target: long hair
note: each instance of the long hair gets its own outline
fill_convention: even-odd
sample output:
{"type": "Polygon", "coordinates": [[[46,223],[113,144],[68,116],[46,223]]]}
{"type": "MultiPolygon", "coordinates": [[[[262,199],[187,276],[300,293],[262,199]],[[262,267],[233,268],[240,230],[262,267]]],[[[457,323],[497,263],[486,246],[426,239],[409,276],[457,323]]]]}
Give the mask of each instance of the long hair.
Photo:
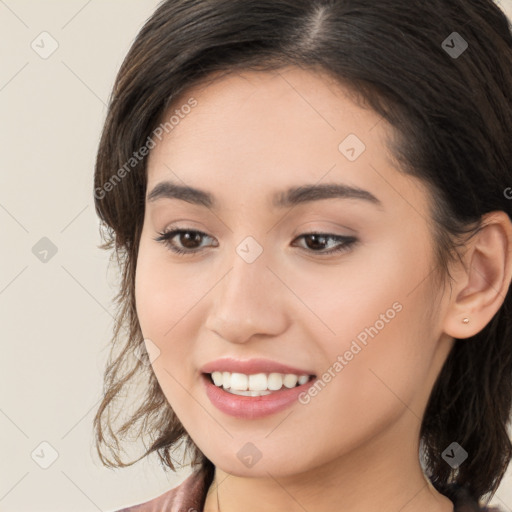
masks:
{"type": "MultiPolygon", "coordinates": [[[[512,184],[512,29],[504,13],[490,0],[186,0],[163,1],[138,34],[116,77],[97,155],[94,180],[95,207],[103,226],[101,247],[115,253],[121,274],[111,352],[105,375],[103,399],[94,420],[97,448],[104,465],[115,467],[127,466],[156,451],[164,466],[175,470],[170,450],[184,442],[194,463],[211,472],[213,465],[194,444],[166,400],[141,348],[143,340],[135,309],[134,278],[143,219],[146,184],[146,159],[139,156],[163,116],[191,86],[228,73],[245,70],[275,71],[291,65],[328,74],[353,93],[355,99],[381,115],[394,129],[390,150],[402,172],[423,180],[432,196],[431,222],[440,277],[449,277],[449,262],[458,255],[459,235],[477,232],[483,214],[501,209],[511,216],[511,202],[505,188],[512,184]],[[150,438],[144,454],[132,461],[121,460],[122,441],[130,435],[150,438]],[[119,423],[119,405],[135,382],[146,392],[138,406],[119,423]]],[[[512,401],[511,295],[509,291],[501,308],[480,333],[454,345],[433,388],[421,426],[421,440],[424,447],[425,470],[440,491],[451,482],[466,487],[475,498],[495,492],[511,458],[512,448],[507,431],[512,401]],[[455,471],[441,457],[442,452],[456,440],[471,456],[455,471]]]]}

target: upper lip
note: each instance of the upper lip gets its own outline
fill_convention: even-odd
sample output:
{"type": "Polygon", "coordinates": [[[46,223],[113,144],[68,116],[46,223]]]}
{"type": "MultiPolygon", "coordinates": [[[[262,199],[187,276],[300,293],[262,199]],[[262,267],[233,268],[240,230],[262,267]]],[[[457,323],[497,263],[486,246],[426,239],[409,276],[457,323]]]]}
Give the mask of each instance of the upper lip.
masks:
{"type": "Polygon", "coordinates": [[[267,359],[259,358],[255,358],[244,360],[237,359],[230,357],[225,357],[209,362],[201,367],[200,371],[204,373],[211,373],[215,371],[225,371],[233,373],[241,373],[250,375],[260,373],[277,373],[303,375],[314,375],[311,371],[298,368],[267,359]]]}

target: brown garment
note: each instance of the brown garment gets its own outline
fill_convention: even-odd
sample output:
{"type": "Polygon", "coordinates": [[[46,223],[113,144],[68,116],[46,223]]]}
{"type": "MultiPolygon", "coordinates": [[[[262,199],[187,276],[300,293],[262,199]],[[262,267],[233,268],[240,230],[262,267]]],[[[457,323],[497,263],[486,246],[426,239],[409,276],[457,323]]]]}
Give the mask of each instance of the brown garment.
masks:
{"type": "MultiPolygon", "coordinates": [[[[203,512],[204,503],[208,489],[211,483],[212,476],[200,471],[195,471],[187,479],[177,486],[158,497],[146,502],[116,511],[117,512],[203,512]]],[[[502,512],[501,509],[494,507],[481,507],[470,495],[466,489],[451,484],[444,493],[454,504],[454,512],[502,512]]]]}

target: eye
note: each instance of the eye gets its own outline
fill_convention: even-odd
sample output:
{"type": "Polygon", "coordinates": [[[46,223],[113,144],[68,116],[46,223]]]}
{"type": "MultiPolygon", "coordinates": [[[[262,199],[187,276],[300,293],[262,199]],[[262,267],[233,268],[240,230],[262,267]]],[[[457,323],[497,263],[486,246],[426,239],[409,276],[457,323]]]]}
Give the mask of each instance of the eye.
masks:
{"type": "Polygon", "coordinates": [[[346,236],[323,233],[312,232],[303,234],[296,238],[295,240],[303,239],[306,243],[307,248],[321,255],[330,255],[330,254],[348,251],[358,240],[352,236],[346,236]],[[328,250],[324,250],[327,244],[330,248],[328,250]],[[326,242],[331,240],[331,243],[326,242]]]}
{"type": "MultiPolygon", "coordinates": [[[[206,238],[213,238],[208,235],[200,231],[189,229],[176,229],[166,232],[161,232],[155,239],[156,241],[164,244],[168,249],[177,254],[182,255],[190,255],[200,252],[205,246],[201,247],[201,242],[206,238]]],[[[306,243],[306,247],[301,247],[305,250],[323,255],[328,255],[348,251],[358,240],[352,236],[345,236],[323,233],[312,232],[300,235],[293,241],[303,239],[306,243]]],[[[212,246],[219,246],[215,242],[212,246]]]]}
{"type": "Polygon", "coordinates": [[[200,252],[201,248],[196,247],[197,243],[201,241],[204,237],[212,238],[206,234],[197,230],[187,229],[176,229],[167,232],[159,233],[159,237],[155,238],[156,241],[164,244],[170,250],[178,254],[185,255],[200,252]],[[176,237],[183,248],[179,247],[173,240],[176,237]]]}

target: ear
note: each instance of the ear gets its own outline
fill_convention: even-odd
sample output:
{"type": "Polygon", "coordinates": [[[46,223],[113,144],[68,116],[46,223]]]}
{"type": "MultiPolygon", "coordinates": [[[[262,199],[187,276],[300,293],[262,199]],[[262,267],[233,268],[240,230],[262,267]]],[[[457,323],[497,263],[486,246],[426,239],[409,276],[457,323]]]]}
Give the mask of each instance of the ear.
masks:
{"type": "Polygon", "coordinates": [[[443,327],[444,332],[453,337],[462,339],[470,337],[478,333],[488,324],[504,302],[512,279],[512,222],[506,213],[502,211],[494,211],[484,215],[481,230],[468,242],[463,259],[465,269],[459,264],[456,271],[451,272],[454,279],[452,283],[452,290],[443,327]],[[463,318],[469,318],[469,323],[463,323],[463,318]]]}

